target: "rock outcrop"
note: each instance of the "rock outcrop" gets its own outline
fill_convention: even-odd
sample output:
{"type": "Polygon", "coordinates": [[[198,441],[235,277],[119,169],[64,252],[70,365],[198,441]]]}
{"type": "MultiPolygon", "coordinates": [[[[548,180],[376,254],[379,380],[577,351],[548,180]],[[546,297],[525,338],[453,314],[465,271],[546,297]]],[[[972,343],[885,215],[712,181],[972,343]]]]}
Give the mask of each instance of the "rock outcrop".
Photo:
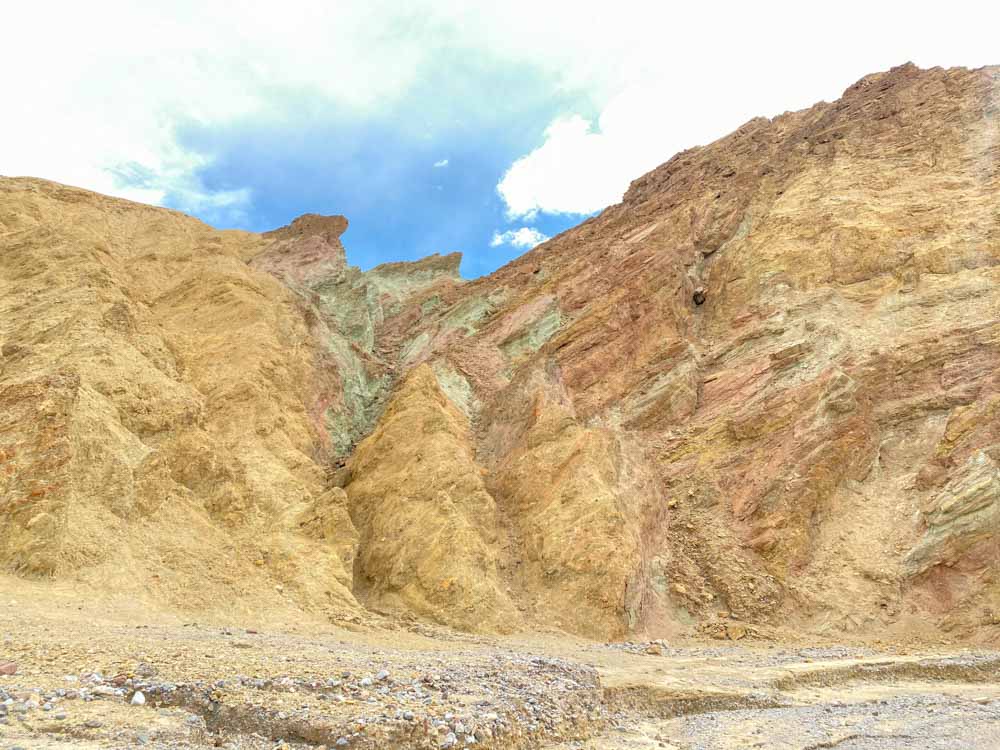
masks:
{"type": "Polygon", "coordinates": [[[328,398],[319,403],[314,413],[316,428],[329,439],[329,447],[338,457],[346,457],[360,439],[372,429],[376,417],[383,407],[393,378],[394,364],[382,357],[377,349],[376,333],[388,315],[396,313],[402,303],[413,293],[434,287],[439,280],[457,281],[460,255],[433,256],[419,261],[383,264],[365,273],[348,265],[344,248],[339,238],[349,225],[345,217],[339,216],[326,217],[307,213],[288,226],[264,234],[272,243],[251,261],[252,267],[275,276],[295,292],[320,353],[317,371],[333,377],[328,398]]]}
{"type": "Polygon", "coordinates": [[[361,534],[354,588],[369,606],[413,612],[468,630],[513,631],[523,624],[502,583],[498,558],[500,530],[499,518],[493,498],[488,493],[471,451],[468,421],[442,392],[431,369],[425,364],[413,370],[399,386],[374,432],[357,447],[350,464],[351,480],[347,487],[352,517],[361,534]]]}
{"type": "Polygon", "coordinates": [[[348,266],[340,240],[346,219],[309,215],[266,235],[214,231],[186,217],[26,179],[0,182],[3,299],[0,440],[0,563],[13,572],[99,579],[92,571],[123,555],[179,586],[179,551],[209,567],[249,559],[245,581],[279,580],[307,605],[414,613],[472,631],[554,627],[596,638],[720,629],[717,618],[827,633],[1000,639],[997,448],[1000,443],[1000,68],[920,70],[909,65],[863,78],[835,102],[748,123],[716,143],[686,151],[634,182],[621,202],[488,276],[463,283],[455,255],[361,271],[348,266]]]}
{"type": "MultiPolygon", "coordinates": [[[[977,547],[981,547],[987,562],[995,558],[1000,540],[1000,466],[995,458],[983,450],[971,457],[963,466],[958,468],[951,479],[931,501],[924,512],[925,534],[918,544],[909,552],[904,562],[910,574],[922,574],[934,566],[955,564],[977,547]]],[[[991,452],[1000,456],[1000,446],[994,446],[991,452]]]]}
{"type": "Polygon", "coordinates": [[[309,417],[317,395],[316,364],[321,358],[294,294],[271,276],[253,271],[246,262],[268,245],[262,237],[242,232],[219,232],[178,213],[125,202],[37,180],[5,179],[0,180],[0,458],[0,565],[5,571],[37,577],[78,578],[95,588],[152,597],[174,606],[241,609],[276,605],[289,596],[297,606],[350,614],[357,609],[341,542],[356,536],[346,513],[331,513],[321,447],[326,440],[309,417]],[[322,512],[332,544],[299,530],[300,517],[322,512]]]}
{"type": "Polygon", "coordinates": [[[486,482],[503,512],[531,529],[519,542],[526,561],[545,569],[553,603],[570,590],[588,603],[587,556],[576,557],[562,524],[587,529],[592,551],[603,559],[594,581],[617,617],[590,616],[576,631],[616,635],[631,627],[673,628],[720,611],[755,622],[781,622],[829,631],[919,631],[928,620],[964,632],[993,633],[1000,606],[995,539],[987,514],[957,525],[946,555],[930,554],[943,522],[925,507],[956,502],[969,461],[996,444],[1000,364],[1000,70],[929,70],[905,66],[863,79],[832,104],[749,123],[717,143],[687,151],[633,183],[622,202],[484,278],[436,295],[443,303],[429,309],[421,295],[383,330],[421,328],[421,346],[406,357],[462,374],[480,433],[480,461],[492,471],[486,482]],[[627,477],[652,476],[615,493],[614,455],[629,445],[627,477]],[[622,514],[616,531],[572,505],[574,496],[587,496],[611,518],[622,514]],[[522,385],[544,372],[546,397],[522,385]],[[522,492],[510,482],[530,480],[539,484],[522,492]],[[563,508],[565,519],[550,517],[546,508],[563,508]]]}

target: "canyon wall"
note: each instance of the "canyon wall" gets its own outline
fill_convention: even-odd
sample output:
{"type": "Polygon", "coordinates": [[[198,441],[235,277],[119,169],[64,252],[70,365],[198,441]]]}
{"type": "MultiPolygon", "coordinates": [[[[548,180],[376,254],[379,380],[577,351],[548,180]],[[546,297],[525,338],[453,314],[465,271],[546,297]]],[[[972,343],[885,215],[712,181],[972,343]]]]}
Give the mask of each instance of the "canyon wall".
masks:
{"type": "Polygon", "coordinates": [[[222,599],[248,607],[281,599],[344,619],[369,612],[427,618],[462,629],[492,632],[555,628],[599,639],[698,632],[717,634],[784,628],[837,636],[1000,638],[1000,68],[922,70],[909,65],[863,78],[835,102],[748,123],[718,142],[685,151],[633,183],[621,202],[483,278],[463,282],[455,254],[361,271],[348,265],[340,239],[346,219],[308,215],[266,235],[215,231],[188,217],[31,179],[0,179],[0,458],[0,566],[17,575],[71,577],[93,586],[122,585],[180,607],[222,599]]]}

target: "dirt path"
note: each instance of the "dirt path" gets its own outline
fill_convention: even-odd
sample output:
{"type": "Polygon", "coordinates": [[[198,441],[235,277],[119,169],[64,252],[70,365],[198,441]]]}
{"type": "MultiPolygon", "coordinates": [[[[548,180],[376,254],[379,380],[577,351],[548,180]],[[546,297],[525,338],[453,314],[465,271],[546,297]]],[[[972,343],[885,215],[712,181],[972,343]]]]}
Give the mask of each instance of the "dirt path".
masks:
{"type": "Polygon", "coordinates": [[[69,590],[0,584],[0,664],[15,662],[16,674],[0,676],[0,750],[16,748],[320,748],[544,748],[551,750],[634,748],[735,749],[1000,748],[1000,653],[878,653],[858,647],[800,648],[706,643],[648,648],[647,644],[598,644],[553,634],[501,639],[463,636],[413,623],[364,622],[353,631],[275,611],[249,626],[236,627],[220,617],[203,624],[153,612],[141,602],[85,600],[69,590]]]}

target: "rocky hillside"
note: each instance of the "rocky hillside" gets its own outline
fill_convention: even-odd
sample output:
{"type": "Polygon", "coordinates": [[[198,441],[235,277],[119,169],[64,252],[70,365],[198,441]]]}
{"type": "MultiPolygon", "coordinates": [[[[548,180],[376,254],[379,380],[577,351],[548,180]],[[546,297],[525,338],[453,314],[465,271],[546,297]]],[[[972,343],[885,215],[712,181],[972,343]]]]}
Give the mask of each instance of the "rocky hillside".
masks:
{"type": "Polygon", "coordinates": [[[623,201],[484,278],[462,282],[455,254],[361,271],[347,265],[340,239],[346,219],[308,215],[267,235],[215,231],[189,217],[32,179],[0,179],[0,565],[10,573],[126,590],[175,607],[260,607],[282,602],[345,619],[371,610],[484,631],[555,628],[600,639],[699,632],[737,636],[779,626],[834,636],[941,637],[1000,642],[1000,68],[924,71],[906,66],[859,80],[837,102],[750,123],[715,143],[684,152],[632,184],[623,201]]]}

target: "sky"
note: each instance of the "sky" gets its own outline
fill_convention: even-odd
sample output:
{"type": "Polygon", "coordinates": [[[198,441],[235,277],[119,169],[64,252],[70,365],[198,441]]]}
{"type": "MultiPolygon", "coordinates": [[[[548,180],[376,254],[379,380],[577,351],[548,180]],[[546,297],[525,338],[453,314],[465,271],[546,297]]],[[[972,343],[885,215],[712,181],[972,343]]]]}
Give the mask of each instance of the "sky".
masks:
{"type": "Polygon", "coordinates": [[[310,0],[215,2],[211,0],[53,2],[6,3],[0,33],[0,174],[36,176],[190,213],[215,226],[261,231],[281,226],[302,213],[346,214],[351,224],[343,239],[351,262],[363,267],[455,251],[463,252],[462,274],[471,278],[488,272],[619,200],[630,182],[682,150],[720,138],[754,116],[773,116],[836,98],[859,77],[910,61],[923,67],[1000,64],[998,4],[954,0],[946,5],[916,2],[744,3],[597,2],[310,0]]]}

